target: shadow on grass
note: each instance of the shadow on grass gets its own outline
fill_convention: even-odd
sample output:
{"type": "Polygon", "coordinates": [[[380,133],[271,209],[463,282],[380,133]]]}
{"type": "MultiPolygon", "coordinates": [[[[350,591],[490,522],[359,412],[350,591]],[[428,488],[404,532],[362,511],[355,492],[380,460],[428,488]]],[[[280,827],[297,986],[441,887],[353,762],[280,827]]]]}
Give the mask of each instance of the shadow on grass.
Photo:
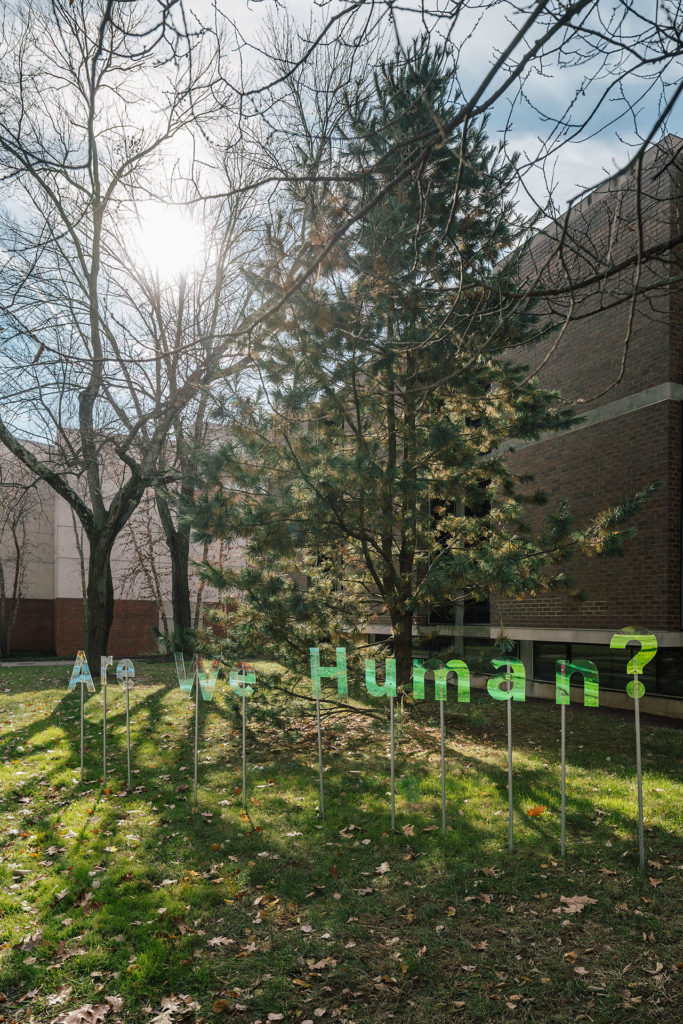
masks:
{"type": "MultiPolygon", "coordinates": [[[[173,988],[173,977],[188,977],[192,993],[203,996],[217,966],[225,985],[252,985],[262,971],[261,956],[243,951],[257,941],[254,904],[245,892],[260,886],[263,898],[278,900],[272,918],[298,934],[297,915],[307,911],[341,933],[353,919],[394,922],[406,892],[383,890],[379,862],[407,871],[406,884],[430,887],[415,913],[426,929],[433,924],[433,902],[471,889],[473,870],[493,860],[501,873],[525,870],[531,854],[557,854],[558,833],[557,738],[548,729],[549,705],[540,707],[512,708],[516,753],[540,761],[538,765],[515,763],[514,798],[518,846],[514,857],[507,856],[505,709],[484,697],[467,707],[454,705],[447,711],[447,786],[449,833],[440,836],[440,790],[435,705],[412,706],[410,724],[397,720],[397,833],[390,833],[386,721],[371,727],[384,730],[379,751],[350,721],[328,720],[324,729],[326,821],[317,814],[317,753],[315,728],[307,721],[283,732],[278,745],[266,734],[267,712],[249,711],[249,811],[241,813],[239,704],[225,688],[211,704],[200,704],[199,804],[191,805],[194,704],[182,699],[170,671],[165,683],[134,688],[134,792],[124,799],[94,783],[101,775],[101,730],[89,704],[85,787],[68,788],[62,780],[78,763],[78,695],[63,693],[50,714],[14,734],[28,744],[50,725],[69,731],[67,755],[44,773],[24,822],[35,834],[36,862],[53,873],[35,888],[35,920],[44,935],[36,965],[24,963],[24,953],[13,952],[6,984],[11,995],[40,981],[62,941],[69,947],[87,930],[88,946],[79,957],[86,974],[107,964],[122,975],[127,997],[142,1004],[173,988]],[[65,809],[83,804],[84,822],[64,853],[48,855],[48,848],[65,844],[59,828],[65,809]],[[236,947],[215,953],[195,920],[209,916],[217,935],[228,932],[236,947]],[[464,753],[457,745],[465,732],[487,750],[464,753]],[[553,819],[527,817],[527,804],[545,804],[553,819]],[[151,814],[153,821],[136,824],[137,811],[151,814]],[[467,804],[490,794],[475,810],[467,804]],[[367,859],[368,850],[376,850],[377,865],[367,859]],[[209,764],[204,753],[210,742],[213,753],[209,764]],[[215,751],[218,732],[226,745],[215,751]]],[[[582,709],[571,708],[568,718],[589,750],[579,757],[574,741],[571,747],[568,825],[575,843],[617,831],[635,836],[635,813],[616,810],[596,826],[593,799],[571,788],[571,772],[587,774],[607,736],[616,750],[630,726],[592,725],[582,709]]],[[[125,778],[125,710],[113,700],[108,711],[110,784],[125,778]]],[[[287,978],[305,969],[284,933],[270,938],[273,959],[280,948],[280,969],[287,978]]],[[[22,778],[0,795],[0,812],[14,811],[36,780],[36,775],[22,778]]],[[[338,972],[350,985],[361,967],[351,949],[338,972]]],[[[615,786],[632,782],[633,767],[614,763],[615,786]]],[[[485,883],[492,893],[507,891],[508,881],[490,877],[485,883]]],[[[666,831],[657,827],[648,836],[650,846],[665,841],[666,831]]],[[[25,762],[45,754],[48,743],[34,747],[25,762]]],[[[72,958],[59,967],[59,981],[69,977],[72,958]]],[[[674,743],[665,736],[657,757],[664,757],[674,743]]],[[[411,960],[410,971],[427,970],[411,960]]],[[[654,734],[644,730],[643,747],[654,734]]],[[[617,850],[605,857],[611,865],[617,850]]]]}

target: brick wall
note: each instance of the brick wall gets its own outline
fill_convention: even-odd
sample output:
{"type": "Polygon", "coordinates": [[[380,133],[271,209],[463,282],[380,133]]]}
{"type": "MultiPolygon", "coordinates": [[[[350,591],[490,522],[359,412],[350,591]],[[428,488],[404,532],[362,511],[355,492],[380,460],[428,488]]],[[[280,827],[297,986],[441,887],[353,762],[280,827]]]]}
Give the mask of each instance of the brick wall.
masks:
{"type": "MultiPolygon", "coordinates": [[[[54,652],[54,601],[45,599],[22,599],[20,603],[11,640],[11,651],[31,651],[49,653],[54,652]]],[[[13,602],[7,601],[10,607],[13,602]]]]}
{"type": "MultiPolygon", "coordinates": [[[[116,600],[114,610],[114,618],[106,652],[114,657],[134,656],[146,653],[156,653],[157,645],[151,628],[158,625],[159,617],[155,602],[139,600],[116,600]]],[[[70,657],[84,646],[84,626],[83,603],[81,599],[59,598],[54,601],[54,648],[57,655],[70,657]]]]}
{"type": "MultiPolygon", "coordinates": [[[[492,603],[492,625],[499,624],[498,606],[505,627],[611,629],[631,624],[653,629],[678,631],[681,627],[681,402],[665,401],[523,448],[509,456],[514,472],[534,474],[535,486],[548,492],[551,507],[566,496],[579,525],[590,515],[654,480],[661,481],[661,488],[632,523],[638,535],[627,542],[624,558],[594,559],[576,556],[565,569],[587,596],[582,604],[561,593],[492,603]]],[[[666,382],[683,383],[683,288],[673,278],[683,270],[683,251],[656,258],[642,269],[639,285],[642,290],[633,312],[627,300],[633,286],[634,267],[574,292],[574,313],[555,350],[553,336],[520,353],[546,387],[555,388],[577,414],[632,396],[666,382]]],[[[562,223],[550,227],[547,237],[533,241],[526,268],[548,261],[543,280],[560,285],[566,268],[578,279],[601,265],[618,264],[634,253],[638,238],[634,175],[618,175],[572,210],[564,265],[551,256],[562,223]]],[[[642,185],[643,246],[657,246],[681,234],[681,196],[683,192],[683,156],[671,161],[671,152],[652,150],[646,159],[642,185]]],[[[554,313],[566,312],[559,299],[554,300],[554,313]]],[[[539,310],[550,316],[549,304],[539,310]]]]}
{"type": "MultiPolygon", "coordinates": [[[[526,256],[522,276],[544,289],[555,289],[560,293],[540,302],[536,310],[542,323],[560,324],[570,316],[559,344],[552,351],[557,334],[522,349],[518,358],[535,370],[544,386],[559,390],[567,404],[582,399],[585,410],[637,393],[668,380],[672,368],[680,374],[680,335],[671,334],[671,305],[674,300],[680,308],[680,282],[673,293],[671,286],[671,254],[650,260],[641,267],[637,281],[640,293],[634,312],[629,304],[636,274],[632,265],[605,278],[604,268],[616,267],[633,256],[638,246],[636,194],[634,174],[620,174],[571,210],[561,260],[556,252],[565,220],[552,224],[534,239],[526,256]],[[568,282],[590,282],[568,294],[568,282]],[[624,351],[627,357],[620,382],[621,363],[624,351]],[[609,385],[613,385],[606,395],[597,394],[609,385]]],[[[683,188],[683,154],[672,165],[669,150],[651,150],[643,176],[641,213],[644,249],[655,247],[680,234],[678,198],[683,188]]]]}
{"type": "Polygon", "coordinates": [[[568,498],[578,525],[589,515],[658,479],[662,486],[630,524],[638,530],[634,538],[626,541],[625,556],[602,559],[574,556],[565,570],[588,595],[581,603],[563,593],[552,593],[522,600],[504,599],[492,602],[492,624],[498,624],[498,606],[506,628],[516,626],[595,629],[610,629],[630,625],[671,631],[680,630],[681,496],[681,405],[677,402],[664,402],[521,449],[509,457],[514,472],[535,474],[535,484],[549,493],[551,509],[562,496],[568,498]]]}

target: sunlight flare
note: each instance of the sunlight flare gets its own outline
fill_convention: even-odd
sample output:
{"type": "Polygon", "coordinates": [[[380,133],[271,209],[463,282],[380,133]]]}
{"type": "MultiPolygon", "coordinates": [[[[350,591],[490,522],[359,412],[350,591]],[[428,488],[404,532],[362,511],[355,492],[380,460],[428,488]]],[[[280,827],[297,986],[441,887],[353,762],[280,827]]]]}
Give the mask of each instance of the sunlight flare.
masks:
{"type": "Polygon", "coordinates": [[[204,239],[200,227],[182,210],[176,207],[159,204],[154,204],[147,207],[141,215],[136,232],[136,241],[141,260],[159,277],[166,280],[186,274],[194,268],[200,258],[204,245],[204,239]]]}

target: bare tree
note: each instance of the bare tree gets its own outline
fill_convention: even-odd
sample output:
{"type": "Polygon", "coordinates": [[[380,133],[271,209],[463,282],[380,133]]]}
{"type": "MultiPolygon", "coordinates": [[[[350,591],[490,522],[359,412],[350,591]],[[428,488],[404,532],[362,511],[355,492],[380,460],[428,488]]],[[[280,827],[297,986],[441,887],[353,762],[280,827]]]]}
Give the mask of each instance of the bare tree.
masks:
{"type": "Polygon", "coordinates": [[[24,591],[26,568],[35,547],[35,524],[42,514],[41,500],[37,480],[30,475],[22,465],[14,460],[3,459],[0,465],[0,656],[6,656],[12,651],[12,639],[24,591]]]}
{"type": "MultiPolygon", "coordinates": [[[[151,201],[181,202],[175,186],[215,112],[215,44],[201,32],[189,33],[180,5],[161,2],[22,0],[6,7],[0,29],[0,174],[5,185],[0,230],[3,265],[0,280],[0,315],[2,321],[0,442],[34,474],[48,483],[71,506],[87,538],[86,652],[96,662],[105,650],[113,613],[112,546],[148,487],[171,482],[182,470],[169,464],[169,442],[182,414],[188,416],[209,382],[245,359],[244,351],[232,352],[226,334],[202,337],[201,353],[194,342],[188,349],[180,332],[166,339],[164,348],[139,312],[147,297],[130,266],[136,246],[135,237],[151,201]]],[[[167,244],[180,249],[187,240],[179,236],[167,244]]]]}
{"type": "MultiPolygon", "coordinates": [[[[229,22],[242,60],[221,65],[226,95],[238,98],[243,125],[270,125],[269,145],[255,187],[321,187],[330,182],[355,182],[381,176],[382,187],[357,190],[363,199],[349,204],[317,233],[317,245],[300,248],[269,311],[277,313],[304,283],[313,279],[343,239],[387,194],[429,166],[429,155],[458,137],[463,170],[469,165],[468,131],[485,115],[503,150],[522,154],[517,163],[517,199],[527,218],[530,242],[541,228],[547,241],[539,261],[537,246],[525,286],[518,295],[519,309],[533,297],[545,302],[545,335],[551,337],[575,314],[577,294],[605,299],[613,306],[632,307],[636,295],[665,289],[682,279],[676,252],[683,238],[680,216],[664,240],[646,230],[652,190],[643,166],[647,151],[671,130],[683,91],[683,5],[680,0],[635,5],[629,0],[461,0],[427,5],[420,0],[396,5],[390,0],[353,0],[341,4],[320,0],[317,20],[292,26],[297,45],[282,46],[283,28],[256,36],[235,19],[229,22]],[[430,126],[399,131],[393,147],[367,166],[357,166],[342,145],[335,148],[333,161],[289,161],[288,155],[298,144],[306,149],[311,135],[303,117],[297,132],[290,116],[307,75],[313,79],[326,56],[340,49],[351,55],[368,48],[381,52],[395,47],[405,55],[409,40],[424,32],[447,48],[456,110],[446,123],[432,110],[430,126]],[[632,245],[614,245],[614,234],[596,235],[586,247],[586,225],[579,201],[602,182],[607,187],[616,170],[624,171],[629,199],[623,216],[615,209],[614,218],[632,232],[632,245]],[[388,160],[394,171],[389,179],[379,173],[388,160]]],[[[679,204],[681,199],[680,144],[673,138],[663,156],[679,204]]],[[[632,333],[632,313],[625,313],[620,354],[611,388],[620,383],[632,333]]],[[[453,210],[458,208],[461,175],[453,180],[453,210]]],[[[353,96],[353,82],[339,80],[340,89],[353,96]]],[[[443,245],[448,245],[448,222],[443,225],[443,245]]],[[[330,87],[323,75],[321,92],[330,87]]],[[[220,17],[231,20],[227,7],[220,17]]],[[[318,137],[325,134],[319,118],[318,137]]]]}
{"type": "MultiPolygon", "coordinates": [[[[128,258],[124,246],[118,248],[129,279],[135,283],[139,297],[130,313],[138,334],[151,338],[161,364],[151,373],[137,366],[130,373],[144,375],[157,406],[170,401],[177,409],[166,442],[165,458],[168,468],[165,485],[157,484],[155,490],[156,509],[170,557],[170,584],[174,629],[191,630],[194,621],[189,564],[190,530],[179,511],[193,500],[200,454],[211,446],[218,429],[210,423],[211,412],[231,383],[213,373],[190,401],[184,401],[177,395],[193,366],[214,367],[221,365],[215,354],[222,352],[232,330],[243,322],[253,293],[244,272],[255,247],[253,200],[246,192],[236,192],[231,197],[203,204],[200,221],[204,240],[200,263],[171,286],[142,265],[128,258]]],[[[215,134],[216,170],[226,182],[247,181],[250,172],[243,153],[237,153],[219,127],[215,134]]],[[[202,179],[193,175],[186,184],[185,195],[200,194],[202,179]]],[[[145,422],[140,432],[146,439],[150,433],[145,422]]]]}

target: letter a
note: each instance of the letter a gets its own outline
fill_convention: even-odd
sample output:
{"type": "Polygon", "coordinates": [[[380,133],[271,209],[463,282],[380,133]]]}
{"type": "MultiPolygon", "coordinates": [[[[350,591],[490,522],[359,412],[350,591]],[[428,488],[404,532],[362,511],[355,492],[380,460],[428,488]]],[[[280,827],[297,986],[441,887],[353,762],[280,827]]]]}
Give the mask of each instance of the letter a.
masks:
{"type": "Polygon", "coordinates": [[[68,688],[69,691],[74,690],[79,682],[84,682],[89,692],[95,692],[95,688],[90,671],[85,653],[82,651],[78,651],[68,688]]]}

